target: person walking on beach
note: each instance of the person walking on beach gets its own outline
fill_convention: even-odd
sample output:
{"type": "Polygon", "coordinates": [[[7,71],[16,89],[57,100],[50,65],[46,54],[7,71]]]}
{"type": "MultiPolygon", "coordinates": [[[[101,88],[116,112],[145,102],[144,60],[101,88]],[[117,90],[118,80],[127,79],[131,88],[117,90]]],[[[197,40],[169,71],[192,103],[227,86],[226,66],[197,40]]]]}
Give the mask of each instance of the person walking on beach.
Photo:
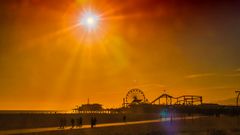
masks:
{"type": "Polygon", "coordinates": [[[72,127],[73,129],[75,125],[75,121],[72,117],[71,122],[72,127]]]}
{"type": "Polygon", "coordinates": [[[83,122],[82,117],[80,117],[77,119],[77,123],[78,127],[82,127],[82,120],[83,122]]]}
{"type": "Polygon", "coordinates": [[[94,126],[96,126],[97,120],[95,116],[94,119],[94,126]]]}
{"type": "Polygon", "coordinates": [[[90,120],[91,126],[92,129],[94,124],[94,119],[95,118],[91,117],[91,122],[90,120]]]}
{"type": "Polygon", "coordinates": [[[59,127],[62,128],[63,128],[63,118],[60,118],[59,123],[59,127]]]}
{"type": "Polygon", "coordinates": [[[123,118],[123,122],[126,122],[126,116],[124,114],[123,118]]]}
{"type": "Polygon", "coordinates": [[[64,117],[60,119],[60,128],[63,128],[64,130],[65,125],[66,127],[67,122],[65,117],[64,117]]]}

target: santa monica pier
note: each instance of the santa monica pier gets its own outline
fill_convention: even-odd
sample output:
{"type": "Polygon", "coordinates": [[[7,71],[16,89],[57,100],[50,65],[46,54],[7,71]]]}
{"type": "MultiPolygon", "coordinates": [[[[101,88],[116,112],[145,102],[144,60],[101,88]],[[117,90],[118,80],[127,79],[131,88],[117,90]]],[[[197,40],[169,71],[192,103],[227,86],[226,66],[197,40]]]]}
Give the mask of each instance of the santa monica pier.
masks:
{"type": "Polygon", "coordinates": [[[174,113],[179,114],[189,114],[216,115],[226,114],[233,115],[239,115],[240,111],[238,110],[240,110],[238,105],[240,92],[236,91],[237,96],[236,99],[236,106],[232,105],[233,106],[227,105],[221,105],[214,103],[206,103],[203,101],[203,97],[199,95],[180,95],[176,97],[167,94],[165,90],[164,91],[161,95],[157,96],[154,100],[150,101],[148,99],[145,95],[143,90],[136,88],[134,88],[129,90],[126,94],[126,95],[122,100],[122,106],[118,108],[104,108],[103,109],[102,104],[94,103],[89,103],[89,99],[87,104],[84,104],[80,105],[73,109],[74,114],[75,113],[82,113],[80,114],[89,113],[110,113],[108,114],[117,113],[158,113],[162,114],[162,112],[174,113]]]}

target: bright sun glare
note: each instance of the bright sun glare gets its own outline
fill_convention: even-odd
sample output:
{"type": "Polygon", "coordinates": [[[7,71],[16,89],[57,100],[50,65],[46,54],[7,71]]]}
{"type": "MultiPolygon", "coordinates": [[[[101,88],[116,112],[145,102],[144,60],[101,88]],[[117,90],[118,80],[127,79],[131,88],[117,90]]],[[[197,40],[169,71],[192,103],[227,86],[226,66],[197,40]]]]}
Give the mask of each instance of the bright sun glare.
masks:
{"type": "Polygon", "coordinates": [[[97,25],[98,25],[99,17],[98,15],[89,11],[85,13],[84,13],[81,19],[81,23],[80,21],[81,25],[82,25],[87,28],[88,31],[92,31],[92,30],[96,29],[97,25]]]}

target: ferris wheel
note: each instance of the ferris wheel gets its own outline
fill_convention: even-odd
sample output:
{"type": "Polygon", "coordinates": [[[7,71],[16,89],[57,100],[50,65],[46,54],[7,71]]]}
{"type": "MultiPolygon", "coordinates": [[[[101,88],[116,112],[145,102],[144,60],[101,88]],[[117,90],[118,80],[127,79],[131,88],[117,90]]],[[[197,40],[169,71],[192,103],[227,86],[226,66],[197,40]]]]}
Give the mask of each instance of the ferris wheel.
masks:
{"type": "Polygon", "coordinates": [[[129,104],[135,104],[144,103],[146,100],[145,96],[142,90],[135,88],[130,90],[129,90],[126,96],[126,103],[129,104]]]}

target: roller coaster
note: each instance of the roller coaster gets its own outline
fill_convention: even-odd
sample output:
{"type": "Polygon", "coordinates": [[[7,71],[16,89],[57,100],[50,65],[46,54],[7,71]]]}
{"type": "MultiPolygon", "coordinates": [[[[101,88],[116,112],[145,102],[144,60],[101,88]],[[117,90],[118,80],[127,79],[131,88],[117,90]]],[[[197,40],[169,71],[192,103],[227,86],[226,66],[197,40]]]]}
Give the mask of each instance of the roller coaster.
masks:
{"type": "Polygon", "coordinates": [[[192,95],[185,95],[178,97],[174,97],[167,94],[163,94],[151,102],[151,104],[156,104],[157,102],[160,106],[161,102],[161,98],[162,99],[166,101],[162,104],[171,105],[187,105],[202,104],[202,96],[192,95]]]}

